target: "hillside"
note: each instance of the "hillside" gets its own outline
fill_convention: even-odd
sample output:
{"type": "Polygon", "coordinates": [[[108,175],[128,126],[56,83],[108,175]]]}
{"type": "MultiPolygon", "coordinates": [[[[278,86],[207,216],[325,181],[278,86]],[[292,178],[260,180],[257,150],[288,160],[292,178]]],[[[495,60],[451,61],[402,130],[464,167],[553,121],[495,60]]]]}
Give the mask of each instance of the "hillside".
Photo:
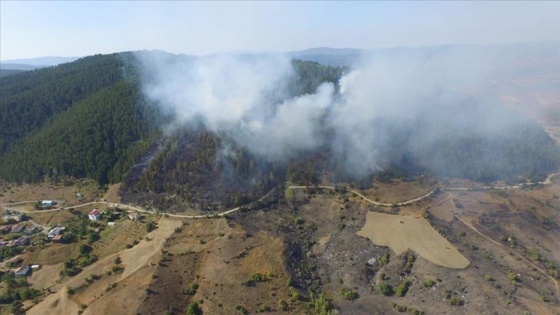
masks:
{"type": "Polygon", "coordinates": [[[131,53],[87,57],[69,64],[22,73],[4,78],[0,87],[2,94],[0,105],[4,114],[1,119],[3,127],[0,143],[0,172],[4,178],[14,181],[35,182],[46,178],[64,176],[93,178],[101,184],[119,180],[132,164],[135,155],[143,152],[140,148],[147,146],[146,141],[156,130],[158,115],[147,107],[138,91],[137,81],[129,64],[133,58],[131,53]]]}
{"type": "MultiPolygon", "coordinates": [[[[151,200],[173,195],[180,203],[214,204],[220,207],[237,204],[242,200],[253,200],[265,190],[287,180],[315,182],[325,174],[331,182],[358,181],[367,188],[373,176],[392,174],[398,176],[426,171],[439,175],[488,182],[503,180],[514,182],[525,179],[541,179],[558,167],[560,153],[554,142],[540,126],[510,108],[475,97],[467,99],[459,95],[454,103],[442,102],[431,96],[421,101],[432,105],[408,118],[383,116],[337,131],[333,129],[334,109],[329,109],[317,123],[319,141],[333,143],[275,161],[261,155],[242,141],[228,135],[229,131],[210,130],[202,124],[173,122],[175,113],[162,110],[158,102],[142,93],[147,77],[146,66],[137,61],[139,54],[121,53],[88,57],[54,67],[25,72],[3,78],[0,85],[1,99],[0,176],[8,180],[22,182],[37,182],[46,178],[89,177],[103,184],[124,181],[123,192],[133,200],[151,200]],[[375,167],[357,166],[368,162],[347,154],[356,150],[357,145],[362,156],[369,150],[376,152],[375,167]],[[348,128],[368,136],[357,143],[345,139],[348,128]],[[208,199],[212,185],[219,185],[224,196],[213,200],[208,199]],[[167,129],[168,123],[188,125],[162,135],[159,128],[167,129]],[[201,136],[211,139],[209,148],[203,142],[191,140],[201,136]],[[502,118],[499,126],[491,127],[493,116],[502,118]],[[230,156],[223,156],[228,148],[237,153],[230,156]],[[144,163],[154,158],[152,165],[144,163]]],[[[339,80],[353,69],[324,66],[312,61],[295,61],[290,64],[295,72],[285,84],[285,94],[272,96],[284,102],[313,96],[321,84],[328,82],[334,83],[334,97],[341,97],[339,80]]],[[[150,58],[168,58],[168,63],[181,67],[184,61],[193,68],[197,59],[157,52],[141,52],[150,58]]],[[[351,53],[355,51],[321,49],[302,52],[328,56],[351,53]]],[[[425,55],[438,54],[451,48],[429,48],[420,51],[425,55]]],[[[418,53],[399,48],[398,58],[418,53]]],[[[257,59],[242,57],[242,62],[262,62],[257,59]]]]}
{"type": "MultiPolygon", "coordinates": [[[[370,68],[339,67],[275,56],[212,56],[200,58],[152,51],[90,56],[65,64],[2,77],[0,90],[0,211],[11,216],[1,220],[0,313],[55,314],[322,314],[554,314],[560,305],[559,271],[560,195],[560,151],[553,137],[559,121],[552,114],[544,123],[536,116],[541,107],[530,100],[537,98],[555,114],[550,69],[550,50],[524,53],[514,59],[521,68],[493,71],[491,90],[457,79],[430,61],[453,57],[462,47],[433,47],[419,50],[397,49],[378,54],[370,68]],[[40,265],[21,278],[10,272],[25,265],[40,265]],[[47,233],[60,225],[65,227],[59,239],[47,233]],[[43,207],[36,200],[53,200],[57,204],[43,207]],[[388,56],[395,59],[375,64],[388,56]]],[[[300,53],[315,59],[317,54],[333,61],[358,51],[318,49],[300,53]]],[[[480,57],[478,49],[467,49],[467,61],[480,57]]]]}

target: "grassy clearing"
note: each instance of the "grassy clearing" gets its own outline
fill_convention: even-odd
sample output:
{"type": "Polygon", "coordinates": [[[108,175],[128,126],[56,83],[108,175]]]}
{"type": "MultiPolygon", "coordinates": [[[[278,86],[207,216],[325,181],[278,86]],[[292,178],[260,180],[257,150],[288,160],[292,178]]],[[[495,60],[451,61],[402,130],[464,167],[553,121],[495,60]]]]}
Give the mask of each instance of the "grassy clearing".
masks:
{"type": "Polygon", "coordinates": [[[395,253],[400,254],[409,249],[414,251],[424,258],[433,263],[441,266],[460,269],[468,266],[469,261],[462,255],[423,218],[416,218],[405,216],[382,214],[381,213],[369,212],[366,218],[366,222],[363,228],[357,234],[366,237],[376,244],[382,246],[389,246],[395,253]]]}

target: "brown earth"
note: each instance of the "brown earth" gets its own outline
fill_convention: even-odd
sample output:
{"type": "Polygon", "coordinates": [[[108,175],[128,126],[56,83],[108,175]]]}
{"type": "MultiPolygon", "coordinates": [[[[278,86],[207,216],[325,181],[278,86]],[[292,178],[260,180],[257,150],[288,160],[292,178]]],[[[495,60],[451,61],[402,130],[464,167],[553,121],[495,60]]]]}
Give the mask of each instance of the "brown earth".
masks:
{"type": "Polygon", "coordinates": [[[450,268],[461,269],[468,266],[469,261],[463,256],[444,238],[423,218],[415,218],[407,216],[383,214],[368,211],[364,227],[357,234],[366,237],[379,246],[389,246],[398,256],[410,249],[421,256],[434,264],[450,268]]]}
{"type": "MultiPolygon", "coordinates": [[[[59,266],[46,266],[31,276],[34,286],[49,285],[54,292],[30,310],[29,314],[76,313],[83,307],[83,314],[161,314],[167,311],[173,314],[183,314],[188,303],[198,301],[205,314],[233,314],[242,307],[250,313],[268,311],[273,314],[314,314],[308,306],[310,289],[317,296],[320,292],[335,305],[340,314],[390,314],[403,307],[423,311],[429,314],[456,314],[511,313],[554,314],[560,305],[554,282],[546,273],[558,266],[559,235],[557,210],[558,184],[554,177],[555,185],[523,190],[500,191],[494,190],[441,192],[410,206],[377,208],[361,198],[350,193],[343,194],[327,189],[294,189],[294,200],[288,202],[279,195],[266,203],[230,214],[225,218],[201,219],[160,219],[158,229],[144,237],[142,224],[124,220],[118,221],[114,231],[105,229],[102,240],[93,246],[100,259],[75,277],[62,279],[61,283],[51,282],[45,274],[58,273],[59,266]],[[413,243],[421,243],[426,234],[434,231],[471,263],[463,270],[441,267],[423,258],[422,250],[401,249],[396,252],[358,235],[372,216],[387,216],[378,212],[391,213],[397,220],[392,226],[381,220],[376,228],[398,240],[404,234],[395,232],[404,226],[424,231],[413,238],[413,243]],[[411,280],[408,291],[403,297],[382,295],[377,286],[385,282],[395,290],[404,279],[411,280]],[[345,300],[340,293],[342,289],[355,291],[358,297],[354,300],[345,300]],[[110,273],[117,255],[121,258],[124,271],[110,273]],[[124,244],[141,239],[140,244],[124,251],[124,244]],[[541,260],[532,259],[528,249],[536,249],[541,260]],[[93,272],[101,277],[89,284],[86,280],[93,272]],[[426,279],[434,280],[434,287],[423,286],[426,279]],[[287,311],[280,311],[280,300],[286,301],[287,311]],[[195,293],[187,290],[194,282],[198,285],[195,293]],[[250,281],[256,274],[264,282],[250,281]],[[67,295],[68,288],[76,290],[75,294],[67,295]],[[512,246],[508,237],[515,240],[512,246]]],[[[61,249],[45,247],[44,253],[30,250],[27,259],[40,260],[52,256],[52,262],[65,258],[61,249]]],[[[397,183],[399,195],[410,183],[397,183]]],[[[387,196],[387,200],[400,200],[401,196],[387,196]]],[[[426,191],[414,190],[420,195],[426,191]]]]}

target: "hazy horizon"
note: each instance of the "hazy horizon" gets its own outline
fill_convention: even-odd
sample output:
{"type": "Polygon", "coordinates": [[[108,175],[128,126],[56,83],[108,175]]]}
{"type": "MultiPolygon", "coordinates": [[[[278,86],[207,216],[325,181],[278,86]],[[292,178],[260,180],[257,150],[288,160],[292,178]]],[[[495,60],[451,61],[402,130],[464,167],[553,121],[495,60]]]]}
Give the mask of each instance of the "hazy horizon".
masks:
{"type": "Polygon", "coordinates": [[[496,44],[535,41],[560,41],[560,2],[302,2],[89,2],[17,2],[1,1],[0,6],[0,61],[51,56],[83,56],[126,51],[149,50],[161,50],[177,54],[202,55],[229,52],[265,52],[296,51],[319,47],[369,49],[397,47],[418,47],[457,44],[496,44]]]}

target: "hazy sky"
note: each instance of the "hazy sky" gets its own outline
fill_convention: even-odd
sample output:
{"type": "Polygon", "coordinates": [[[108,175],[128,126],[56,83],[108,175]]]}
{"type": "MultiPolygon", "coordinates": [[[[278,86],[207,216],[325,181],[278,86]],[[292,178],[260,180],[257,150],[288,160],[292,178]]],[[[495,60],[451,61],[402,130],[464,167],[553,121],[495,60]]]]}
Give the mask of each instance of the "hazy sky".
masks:
{"type": "Polygon", "coordinates": [[[396,2],[167,2],[97,1],[93,2],[75,1],[53,2],[12,1],[0,0],[0,59],[5,60],[43,56],[81,56],[130,50],[153,49],[197,55],[228,51],[275,51],[298,50],[314,47],[365,48],[436,45],[458,43],[496,43],[541,40],[560,40],[560,1],[540,2],[503,1],[497,2],[422,2],[416,1],[396,2]]]}

